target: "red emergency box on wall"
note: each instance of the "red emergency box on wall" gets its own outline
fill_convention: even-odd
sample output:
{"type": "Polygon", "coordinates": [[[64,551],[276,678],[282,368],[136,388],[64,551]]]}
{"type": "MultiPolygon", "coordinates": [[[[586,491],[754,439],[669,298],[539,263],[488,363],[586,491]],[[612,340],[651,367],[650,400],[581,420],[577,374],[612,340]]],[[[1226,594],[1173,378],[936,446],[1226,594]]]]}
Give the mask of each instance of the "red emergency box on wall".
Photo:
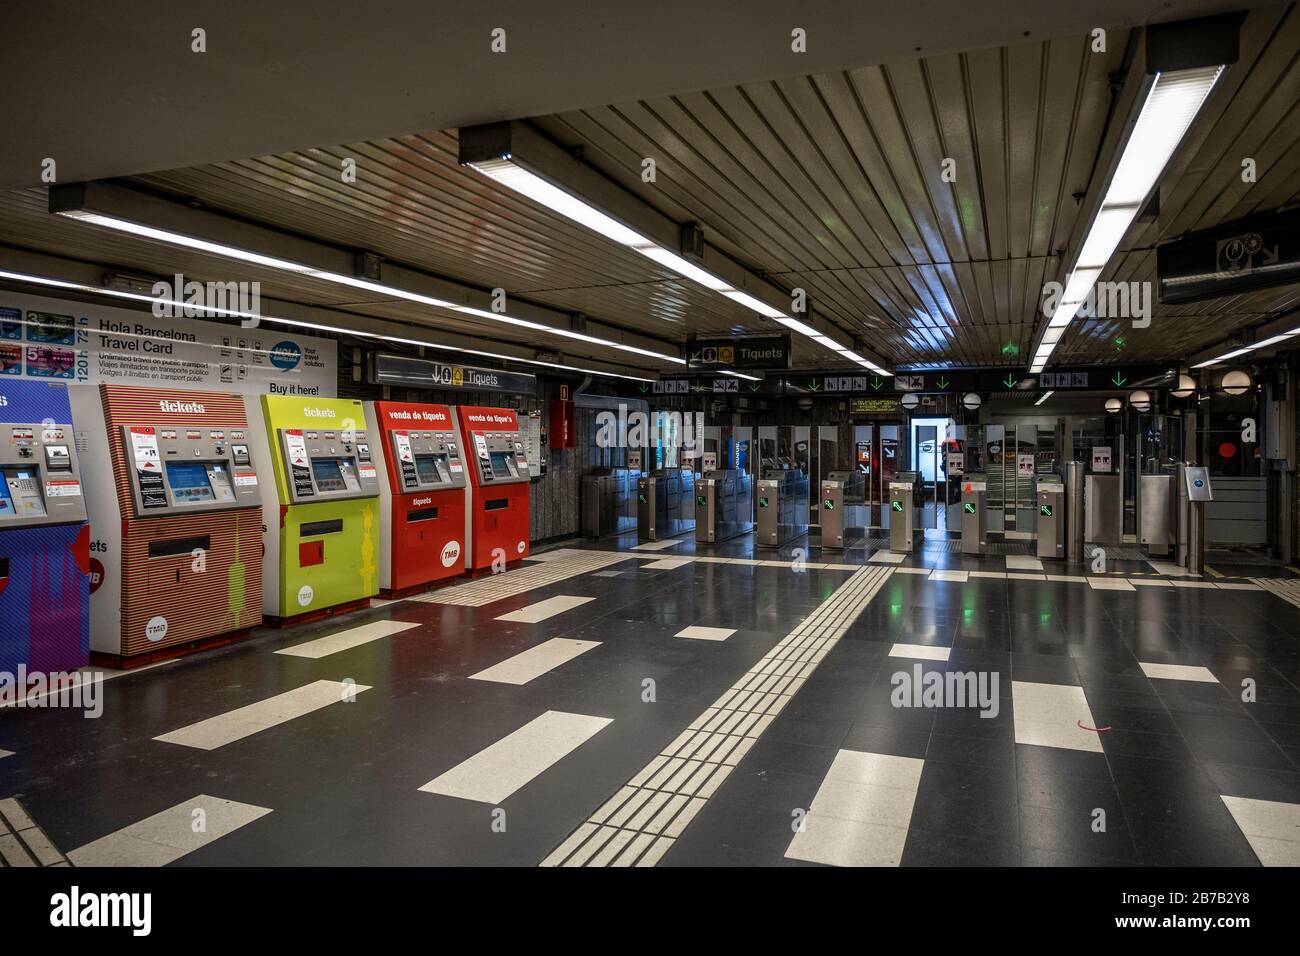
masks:
{"type": "Polygon", "coordinates": [[[466,507],[467,567],[471,572],[518,560],[529,554],[530,510],[530,469],[516,411],[504,408],[459,406],[455,409],[469,481],[466,507]]]}
{"type": "Polygon", "coordinates": [[[368,430],[379,437],[375,454],[380,460],[381,509],[380,588],[385,595],[405,592],[463,573],[466,565],[466,497],[465,450],[458,436],[450,407],[439,405],[380,401],[367,404],[368,430]]]}

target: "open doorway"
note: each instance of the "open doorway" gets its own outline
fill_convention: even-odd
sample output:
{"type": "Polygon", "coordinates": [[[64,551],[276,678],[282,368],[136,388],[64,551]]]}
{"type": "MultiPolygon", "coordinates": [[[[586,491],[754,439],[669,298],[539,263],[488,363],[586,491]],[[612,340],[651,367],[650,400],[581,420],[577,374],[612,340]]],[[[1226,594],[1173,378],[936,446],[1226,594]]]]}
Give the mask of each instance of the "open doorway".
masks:
{"type": "Polygon", "coordinates": [[[948,498],[946,453],[952,426],[951,419],[944,417],[913,417],[911,421],[912,468],[919,476],[922,490],[921,513],[921,527],[926,530],[948,531],[947,502],[948,498]]]}

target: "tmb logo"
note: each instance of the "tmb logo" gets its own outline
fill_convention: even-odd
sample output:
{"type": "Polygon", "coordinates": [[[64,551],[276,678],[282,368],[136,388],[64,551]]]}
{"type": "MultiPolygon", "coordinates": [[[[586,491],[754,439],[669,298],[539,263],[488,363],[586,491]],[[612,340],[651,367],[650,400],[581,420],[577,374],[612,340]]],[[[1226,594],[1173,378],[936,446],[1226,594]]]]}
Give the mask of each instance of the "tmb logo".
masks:
{"type": "Polygon", "coordinates": [[[442,550],[440,558],[444,567],[451,567],[457,560],[461,553],[461,547],[459,541],[449,541],[442,550]]]}

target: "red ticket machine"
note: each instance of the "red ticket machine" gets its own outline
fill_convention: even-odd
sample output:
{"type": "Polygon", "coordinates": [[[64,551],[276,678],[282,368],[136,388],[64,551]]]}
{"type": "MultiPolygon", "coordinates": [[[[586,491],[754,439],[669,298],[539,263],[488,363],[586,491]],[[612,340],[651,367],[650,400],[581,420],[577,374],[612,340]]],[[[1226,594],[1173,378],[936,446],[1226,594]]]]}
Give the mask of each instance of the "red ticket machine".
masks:
{"type": "Polygon", "coordinates": [[[530,512],[530,469],[516,411],[503,408],[459,406],[455,408],[470,483],[466,499],[467,568],[471,573],[521,559],[529,553],[530,512]]]}
{"type": "Polygon", "coordinates": [[[380,590],[386,596],[409,592],[439,580],[460,575],[465,571],[466,487],[463,446],[458,438],[450,407],[442,405],[380,401],[367,403],[367,431],[379,436],[374,452],[380,464],[380,590]]]}

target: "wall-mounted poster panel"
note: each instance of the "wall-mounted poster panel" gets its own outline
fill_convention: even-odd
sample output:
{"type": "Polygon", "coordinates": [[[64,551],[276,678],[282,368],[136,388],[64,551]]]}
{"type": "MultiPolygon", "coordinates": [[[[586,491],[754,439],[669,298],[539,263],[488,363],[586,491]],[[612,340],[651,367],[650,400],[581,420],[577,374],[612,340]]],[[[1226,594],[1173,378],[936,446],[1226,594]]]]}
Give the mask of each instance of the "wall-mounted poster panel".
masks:
{"type": "Polygon", "coordinates": [[[0,375],[73,384],[124,384],[332,398],[337,392],[337,350],[335,341],[263,327],[249,328],[189,318],[161,318],[145,312],[4,291],[0,290],[0,375]]]}

